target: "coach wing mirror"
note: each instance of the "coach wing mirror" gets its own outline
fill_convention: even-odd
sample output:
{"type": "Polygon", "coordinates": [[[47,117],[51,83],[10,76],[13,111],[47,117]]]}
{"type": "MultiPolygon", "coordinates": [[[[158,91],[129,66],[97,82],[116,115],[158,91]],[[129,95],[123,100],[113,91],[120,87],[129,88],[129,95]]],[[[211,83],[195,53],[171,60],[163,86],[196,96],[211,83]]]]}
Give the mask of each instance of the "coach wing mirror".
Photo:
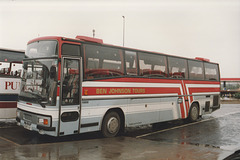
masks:
{"type": "Polygon", "coordinates": [[[50,71],[50,77],[51,79],[55,79],[56,77],[56,67],[55,66],[51,66],[50,71]]]}

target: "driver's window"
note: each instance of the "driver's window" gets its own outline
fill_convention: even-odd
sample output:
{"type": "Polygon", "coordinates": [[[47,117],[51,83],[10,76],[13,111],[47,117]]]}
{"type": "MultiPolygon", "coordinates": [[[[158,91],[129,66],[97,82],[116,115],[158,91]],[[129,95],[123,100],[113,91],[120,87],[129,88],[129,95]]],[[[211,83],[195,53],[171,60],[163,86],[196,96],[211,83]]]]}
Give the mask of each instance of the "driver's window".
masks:
{"type": "Polygon", "coordinates": [[[79,88],[80,80],[79,65],[79,60],[73,59],[65,59],[64,62],[63,74],[62,95],[62,105],[72,105],[79,104],[79,88]]]}

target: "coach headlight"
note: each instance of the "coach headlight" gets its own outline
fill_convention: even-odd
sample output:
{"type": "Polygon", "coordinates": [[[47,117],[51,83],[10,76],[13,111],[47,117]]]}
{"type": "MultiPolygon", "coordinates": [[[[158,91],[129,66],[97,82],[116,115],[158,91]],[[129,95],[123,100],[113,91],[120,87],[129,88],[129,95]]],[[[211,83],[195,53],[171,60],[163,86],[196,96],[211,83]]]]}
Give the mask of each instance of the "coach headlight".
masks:
{"type": "Polygon", "coordinates": [[[38,117],[38,124],[41,125],[46,126],[50,126],[50,124],[51,122],[49,117],[38,117]]]}

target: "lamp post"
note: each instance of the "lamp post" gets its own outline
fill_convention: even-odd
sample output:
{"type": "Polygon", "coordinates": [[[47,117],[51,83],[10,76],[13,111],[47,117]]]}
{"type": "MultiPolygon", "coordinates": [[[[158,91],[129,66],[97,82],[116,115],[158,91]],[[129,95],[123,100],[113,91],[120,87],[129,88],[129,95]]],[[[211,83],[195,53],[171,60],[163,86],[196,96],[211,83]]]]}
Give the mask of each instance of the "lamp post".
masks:
{"type": "Polygon", "coordinates": [[[93,31],[93,38],[95,38],[95,29],[91,30],[93,31]]]}
{"type": "Polygon", "coordinates": [[[125,16],[122,16],[123,20],[123,48],[124,46],[125,34],[125,16]]]}

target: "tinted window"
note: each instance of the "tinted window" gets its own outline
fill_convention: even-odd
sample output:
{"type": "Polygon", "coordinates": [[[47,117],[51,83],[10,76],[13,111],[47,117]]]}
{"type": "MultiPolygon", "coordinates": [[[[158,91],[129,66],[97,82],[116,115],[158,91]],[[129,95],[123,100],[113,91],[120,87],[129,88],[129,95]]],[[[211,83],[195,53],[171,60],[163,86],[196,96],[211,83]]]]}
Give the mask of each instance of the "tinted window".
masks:
{"type": "Polygon", "coordinates": [[[137,59],[136,52],[132,51],[125,51],[125,57],[126,67],[126,71],[127,75],[137,75],[137,59]]]}
{"type": "Polygon", "coordinates": [[[139,53],[139,61],[140,75],[146,77],[167,77],[166,62],[166,58],[165,56],[152,54],[146,53],[139,53]]]}
{"type": "Polygon", "coordinates": [[[78,60],[69,59],[65,59],[64,63],[63,74],[63,78],[62,95],[62,105],[70,105],[79,104],[79,88],[80,90],[79,83],[80,79],[79,78],[79,65],[80,65],[78,60]]]}
{"type": "Polygon", "coordinates": [[[62,47],[62,55],[67,55],[76,56],[80,56],[80,46],[78,45],[67,44],[63,44],[62,47]]]}
{"type": "Polygon", "coordinates": [[[26,101],[28,101],[41,104],[40,102],[44,102],[44,105],[56,105],[57,85],[58,84],[57,79],[58,68],[56,67],[58,63],[58,59],[37,59],[31,60],[25,59],[23,62],[23,69],[21,85],[20,99],[26,101]]]}
{"type": "Polygon", "coordinates": [[[100,46],[90,45],[85,45],[85,79],[105,78],[112,77],[118,77],[124,75],[123,63],[122,62],[123,60],[122,51],[119,49],[112,48],[100,46]]]}
{"type": "Polygon", "coordinates": [[[169,73],[169,77],[171,78],[182,79],[186,79],[188,78],[187,69],[187,61],[184,59],[173,57],[168,57],[169,73]]]}
{"type": "Polygon", "coordinates": [[[218,65],[216,64],[204,63],[205,71],[205,79],[208,80],[214,80],[219,81],[219,74],[218,65]]]}
{"type": "Polygon", "coordinates": [[[17,52],[4,50],[0,50],[0,62],[11,62],[16,61],[20,62],[19,61],[21,62],[23,59],[25,55],[24,52],[17,52]]]}
{"type": "Polygon", "coordinates": [[[57,41],[38,41],[36,42],[31,43],[27,46],[26,55],[29,59],[30,58],[49,57],[57,55],[57,43],[58,45],[57,41]]]}
{"type": "Polygon", "coordinates": [[[188,62],[189,74],[189,78],[195,80],[204,80],[203,66],[203,62],[201,62],[189,60],[188,62]]]}

